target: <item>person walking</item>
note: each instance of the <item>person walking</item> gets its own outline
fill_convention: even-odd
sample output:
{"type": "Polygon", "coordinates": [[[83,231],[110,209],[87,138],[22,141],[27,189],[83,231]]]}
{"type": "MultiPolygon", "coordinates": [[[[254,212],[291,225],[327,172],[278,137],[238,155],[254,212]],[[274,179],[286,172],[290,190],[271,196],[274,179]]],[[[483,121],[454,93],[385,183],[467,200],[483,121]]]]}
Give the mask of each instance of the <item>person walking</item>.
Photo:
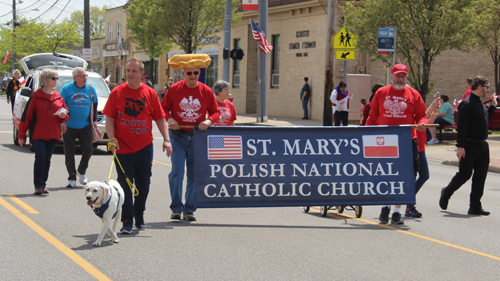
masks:
{"type": "Polygon", "coordinates": [[[332,105],[332,109],[334,116],[334,126],[340,126],[341,122],[343,126],[348,126],[349,105],[350,99],[352,101],[353,95],[349,93],[346,89],[347,85],[345,82],[341,81],[338,85],[332,92],[330,98],[332,105]]]}
{"type": "Polygon", "coordinates": [[[61,125],[61,129],[63,133],[65,159],[65,163],[68,174],[68,183],[66,187],[71,188],[76,187],[77,175],[81,185],[87,185],[87,177],[86,172],[88,168],[89,162],[93,152],[92,137],[92,132],[90,118],[91,106],[93,106],[93,122],[96,123],[97,117],[97,113],[98,99],[95,87],[87,83],[88,76],[84,68],[78,67],[73,69],[72,75],[74,81],[65,85],[61,90],[61,95],[70,112],[70,116],[69,120],[61,125]],[[77,170],[75,166],[75,159],[76,139],[78,139],[82,150],[82,154],[77,170]]]}
{"type": "Polygon", "coordinates": [[[234,126],[237,118],[234,106],[232,102],[228,100],[230,92],[230,84],[223,80],[218,80],[213,86],[213,91],[216,97],[217,103],[220,109],[220,116],[219,120],[214,123],[213,126],[234,126]]]}
{"type": "Polygon", "coordinates": [[[16,92],[20,89],[22,85],[19,79],[21,77],[21,73],[17,68],[13,73],[13,79],[11,79],[8,83],[6,92],[7,96],[7,103],[10,103],[12,112],[13,112],[15,101],[16,92]]]}
{"type": "Polygon", "coordinates": [[[171,199],[170,209],[172,210],[171,219],[176,220],[180,220],[182,215],[183,219],[189,221],[197,221],[194,212],[196,211],[195,200],[194,173],[194,164],[193,127],[198,125],[198,129],[203,131],[208,129],[208,127],[217,122],[220,116],[220,111],[214,94],[210,88],[204,84],[198,81],[200,72],[200,68],[206,68],[210,63],[211,59],[206,55],[175,55],[169,60],[169,64],[175,69],[183,68],[182,74],[185,79],[173,84],[169,89],[165,97],[162,101],[162,107],[165,112],[168,125],[171,133],[173,152],[171,160],[172,164],[172,169],[169,175],[169,183],[171,199]],[[187,181],[185,195],[185,203],[182,202],[183,186],[182,182],[184,177],[185,167],[187,172],[187,181]]]}
{"type": "Polygon", "coordinates": [[[484,210],[481,201],[484,191],[484,185],[487,175],[490,159],[488,142],[486,140],[488,137],[488,122],[496,111],[497,101],[496,94],[493,94],[492,104],[487,109],[481,101],[481,97],[485,97],[490,91],[490,83],[488,79],[483,76],[478,76],[474,78],[471,89],[471,94],[459,104],[458,110],[457,135],[457,157],[459,161],[459,170],[451,180],[447,186],[442,189],[439,204],[442,210],[446,210],[448,206],[449,200],[456,190],[457,190],[472,177],[471,191],[470,196],[470,203],[468,214],[473,215],[488,215],[491,213],[484,210]]]}
{"type": "Polygon", "coordinates": [[[304,116],[302,119],[306,120],[309,119],[308,116],[308,103],[310,96],[310,88],[308,82],[308,77],[304,77],[304,84],[302,88],[300,93],[300,97],[302,102],[302,106],[304,114],[304,116]]]}
{"type": "MultiPolygon", "coordinates": [[[[417,131],[425,131],[425,125],[428,121],[426,113],[426,106],[420,94],[414,89],[406,85],[408,76],[407,67],[403,64],[396,64],[391,70],[391,80],[392,84],[381,88],[377,91],[372,101],[370,113],[366,125],[395,125],[416,124],[416,128],[412,128],[412,142],[414,169],[415,177],[419,169],[417,131]]],[[[391,218],[391,223],[396,224],[404,224],[400,212],[401,205],[396,205],[391,218]]],[[[384,206],[379,217],[380,223],[389,223],[390,206],[384,206]]]]}
{"type": "Polygon", "coordinates": [[[118,180],[125,193],[125,197],[121,219],[123,226],[119,233],[130,234],[135,219],[135,226],[140,230],[146,229],[144,218],[144,213],[149,192],[152,173],[153,151],[153,136],[152,132],[154,119],[163,138],[162,148],[169,158],[172,153],[172,147],[169,136],[168,129],[158,97],[154,90],[141,82],[141,78],[144,73],[144,65],[141,60],[133,57],[126,63],[126,82],[116,87],[111,93],[103,111],[106,116],[106,132],[110,140],[110,151],[116,154],[119,161],[115,160],[117,169],[118,180]],[[135,185],[139,194],[133,194],[127,183],[127,178],[135,185]]]}
{"type": "Polygon", "coordinates": [[[32,137],[32,141],[35,151],[35,157],[33,173],[35,191],[35,195],[49,194],[49,192],[46,188],[46,183],[48,179],[52,155],[56,145],[60,138],[61,132],[61,123],[66,121],[70,118],[67,114],[68,110],[62,97],[55,90],[58,79],[58,74],[55,70],[46,69],[41,72],[39,78],[39,89],[34,92],[26,105],[27,111],[19,126],[18,142],[20,146],[25,145],[26,133],[29,128],[33,131],[32,137]]]}

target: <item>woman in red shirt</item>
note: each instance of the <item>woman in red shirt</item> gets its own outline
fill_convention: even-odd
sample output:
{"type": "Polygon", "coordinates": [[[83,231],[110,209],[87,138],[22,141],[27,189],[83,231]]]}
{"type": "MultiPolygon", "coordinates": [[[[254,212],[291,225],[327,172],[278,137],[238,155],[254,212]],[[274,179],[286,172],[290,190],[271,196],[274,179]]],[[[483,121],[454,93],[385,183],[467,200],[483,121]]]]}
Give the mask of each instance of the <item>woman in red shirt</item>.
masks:
{"type": "Polygon", "coordinates": [[[27,105],[27,112],[19,126],[18,142],[22,147],[25,143],[26,133],[31,124],[31,140],[35,150],[34,177],[35,195],[49,194],[49,192],[46,188],[46,182],[48,178],[51,159],[55,147],[61,136],[61,131],[60,126],[62,122],[66,122],[70,117],[66,114],[68,110],[61,95],[53,89],[57,87],[58,75],[56,71],[47,69],[42,71],[40,75],[40,88],[33,93],[27,105]]]}
{"type": "Polygon", "coordinates": [[[219,80],[213,85],[213,91],[216,96],[217,103],[220,109],[220,119],[212,125],[217,126],[234,126],[236,118],[235,108],[232,102],[228,100],[229,96],[230,89],[230,85],[227,81],[219,80]]]}

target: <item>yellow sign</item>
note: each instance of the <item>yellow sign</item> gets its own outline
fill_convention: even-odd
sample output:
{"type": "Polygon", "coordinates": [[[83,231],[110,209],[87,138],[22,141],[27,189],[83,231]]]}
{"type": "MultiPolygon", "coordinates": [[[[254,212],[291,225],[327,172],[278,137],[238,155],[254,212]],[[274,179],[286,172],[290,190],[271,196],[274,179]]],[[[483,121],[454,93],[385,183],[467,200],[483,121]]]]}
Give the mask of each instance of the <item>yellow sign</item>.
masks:
{"type": "Polygon", "coordinates": [[[335,50],[336,54],[336,59],[339,60],[355,60],[355,50],[335,50]]]}
{"type": "Polygon", "coordinates": [[[333,37],[333,48],[336,49],[356,49],[357,47],[357,36],[353,34],[346,30],[345,26],[343,26],[333,37]]]}

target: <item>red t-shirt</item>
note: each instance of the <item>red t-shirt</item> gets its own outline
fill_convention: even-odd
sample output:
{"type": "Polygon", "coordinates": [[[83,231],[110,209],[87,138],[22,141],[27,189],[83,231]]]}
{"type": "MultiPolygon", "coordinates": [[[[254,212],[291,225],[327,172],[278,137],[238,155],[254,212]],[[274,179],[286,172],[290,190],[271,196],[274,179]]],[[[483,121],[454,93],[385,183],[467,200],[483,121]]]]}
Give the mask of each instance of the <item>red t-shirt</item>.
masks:
{"type": "MultiPolygon", "coordinates": [[[[381,88],[377,91],[371,103],[371,108],[366,125],[393,125],[416,124],[427,124],[426,107],[421,95],[414,89],[407,86],[401,91],[394,90],[392,84],[381,88]]],[[[412,137],[413,139],[417,137],[415,127],[412,130],[412,137]]]]}
{"type": "Polygon", "coordinates": [[[425,151],[425,146],[427,139],[426,130],[422,131],[418,131],[416,132],[417,134],[418,148],[418,152],[422,152],[425,151]]]}
{"type": "Polygon", "coordinates": [[[215,126],[233,126],[232,122],[236,119],[236,115],[235,108],[232,102],[226,99],[223,103],[217,101],[217,103],[220,109],[220,119],[212,125],[215,126]]]}
{"type": "MultiPolygon", "coordinates": [[[[198,86],[194,88],[187,87],[185,80],[181,80],[170,87],[161,103],[161,105],[166,115],[166,120],[172,118],[181,126],[183,125],[198,126],[200,122],[207,120],[207,112],[213,124],[218,121],[220,114],[220,110],[217,104],[217,101],[213,92],[209,87],[198,81],[198,86]]],[[[190,128],[180,128],[186,130],[190,130],[190,128]]]]}
{"type": "Polygon", "coordinates": [[[144,148],[153,141],[152,126],[153,119],[156,121],[165,116],[156,93],[152,88],[143,83],[138,89],[133,89],[128,87],[128,83],[123,83],[112,90],[103,112],[106,116],[114,119],[114,133],[115,137],[118,141],[119,148],[117,154],[128,154],[136,152],[144,148]]]}
{"type": "Polygon", "coordinates": [[[464,94],[462,98],[462,100],[463,100],[468,97],[471,93],[471,88],[468,88],[464,94]]]}

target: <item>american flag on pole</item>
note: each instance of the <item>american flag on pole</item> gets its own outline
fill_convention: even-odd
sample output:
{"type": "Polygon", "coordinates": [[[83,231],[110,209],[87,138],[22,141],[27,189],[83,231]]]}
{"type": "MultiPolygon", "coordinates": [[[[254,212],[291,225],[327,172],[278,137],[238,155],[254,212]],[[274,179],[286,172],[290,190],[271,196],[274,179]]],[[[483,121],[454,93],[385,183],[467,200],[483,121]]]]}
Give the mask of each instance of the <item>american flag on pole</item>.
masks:
{"type": "Polygon", "coordinates": [[[208,136],[208,159],[218,160],[229,159],[242,159],[242,141],[241,136],[223,136],[217,135],[219,136],[210,135],[212,136],[208,136]]]}
{"type": "Polygon", "coordinates": [[[255,41],[260,41],[259,49],[263,51],[266,54],[272,50],[273,48],[273,46],[269,45],[268,41],[266,40],[264,32],[259,28],[257,24],[251,20],[252,31],[253,33],[253,37],[255,41]]]}

